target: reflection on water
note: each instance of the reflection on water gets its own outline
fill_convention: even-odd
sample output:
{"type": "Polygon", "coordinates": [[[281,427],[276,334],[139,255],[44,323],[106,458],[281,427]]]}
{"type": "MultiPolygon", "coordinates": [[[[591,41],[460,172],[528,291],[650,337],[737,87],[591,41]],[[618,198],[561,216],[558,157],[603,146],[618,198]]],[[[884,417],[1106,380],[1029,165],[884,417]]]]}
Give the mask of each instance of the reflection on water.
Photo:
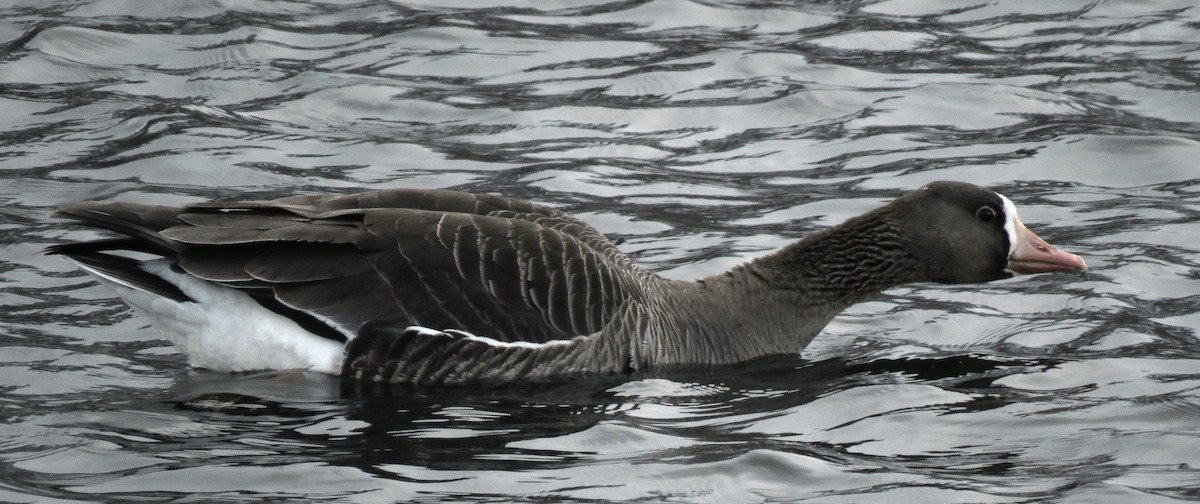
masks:
{"type": "Polygon", "coordinates": [[[1192,1],[924,2],[903,0],[791,6],[773,3],[654,0],[643,2],[209,3],[21,2],[0,8],[0,178],[0,501],[111,500],[593,501],[1061,502],[1198,500],[1200,482],[1200,274],[1200,141],[1199,11],[1192,1]],[[1048,240],[1088,259],[1087,274],[1027,277],[980,286],[905,286],[854,307],[835,320],[803,355],[765,359],[734,368],[549,387],[507,387],[489,390],[382,388],[287,372],[233,376],[192,370],[146,323],[65,262],[37,254],[44,246],[93,235],[47,218],[59,201],[115,198],[173,204],[209,199],[384,187],[449,187],[501,193],[554,204],[587,219],[647,266],[677,279],[711,274],[937,179],[966,180],[995,187],[1018,203],[1024,220],[1048,240]]]}

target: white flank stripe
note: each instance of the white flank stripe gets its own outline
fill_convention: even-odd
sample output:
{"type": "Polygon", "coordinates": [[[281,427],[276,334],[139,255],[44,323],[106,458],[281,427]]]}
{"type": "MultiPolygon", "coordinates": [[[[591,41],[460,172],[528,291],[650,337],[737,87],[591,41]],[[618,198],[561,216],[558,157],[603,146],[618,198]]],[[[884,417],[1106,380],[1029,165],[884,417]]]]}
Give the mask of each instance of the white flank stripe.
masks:
{"type": "MultiPolygon", "coordinates": [[[[487,337],[479,336],[463,331],[450,329],[443,332],[462,336],[471,341],[477,341],[494,347],[503,348],[524,348],[535,349],[545,347],[560,345],[569,345],[577,340],[586,337],[582,336],[567,340],[553,340],[543,343],[538,343],[522,341],[506,342],[487,337]]],[[[412,326],[408,328],[420,331],[422,335],[428,335],[427,331],[432,331],[436,333],[442,332],[419,326],[412,326]]]]}

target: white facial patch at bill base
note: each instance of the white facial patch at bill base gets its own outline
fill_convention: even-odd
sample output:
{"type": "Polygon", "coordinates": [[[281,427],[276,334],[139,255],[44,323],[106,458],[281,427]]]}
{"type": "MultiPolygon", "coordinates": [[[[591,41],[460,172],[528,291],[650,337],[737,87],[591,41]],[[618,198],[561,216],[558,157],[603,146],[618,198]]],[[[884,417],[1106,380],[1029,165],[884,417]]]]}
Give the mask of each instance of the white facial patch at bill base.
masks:
{"type": "Polygon", "coordinates": [[[1002,200],[1004,207],[1004,213],[1006,217],[1004,228],[1008,236],[1010,245],[1008,257],[1011,258],[1015,252],[1018,244],[1018,239],[1017,230],[1020,223],[1015,206],[1007,197],[999,193],[994,193],[1002,200]]]}

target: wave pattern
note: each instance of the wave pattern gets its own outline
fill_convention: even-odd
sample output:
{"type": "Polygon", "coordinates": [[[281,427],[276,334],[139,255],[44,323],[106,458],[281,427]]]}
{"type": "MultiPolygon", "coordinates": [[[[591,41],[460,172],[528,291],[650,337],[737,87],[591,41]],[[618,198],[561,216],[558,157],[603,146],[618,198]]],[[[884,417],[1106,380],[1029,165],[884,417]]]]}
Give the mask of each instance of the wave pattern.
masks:
{"type": "Polygon", "coordinates": [[[1191,0],[1011,2],[788,2],[655,0],[564,2],[163,2],[10,1],[0,13],[0,409],[0,500],[253,500],[438,501],[891,502],[1195,501],[1200,493],[1200,273],[1200,70],[1200,11],[1191,0]],[[991,185],[1018,202],[1024,220],[1050,241],[1085,257],[1093,270],[1081,276],[1037,276],[982,286],[912,286],[893,290],[838,317],[801,357],[768,359],[734,369],[568,386],[488,390],[385,390],[289,373],[235,376],[189,371],[170,347],[104,290],[39,249],[86,235],[47,217],[59,201],[115,198],[166,203],[387,187],[447,187],[499,193],[554,204],[621,240],[621,248],[654,270],[679,279],[711,274],[939,178],[991,185]]]}

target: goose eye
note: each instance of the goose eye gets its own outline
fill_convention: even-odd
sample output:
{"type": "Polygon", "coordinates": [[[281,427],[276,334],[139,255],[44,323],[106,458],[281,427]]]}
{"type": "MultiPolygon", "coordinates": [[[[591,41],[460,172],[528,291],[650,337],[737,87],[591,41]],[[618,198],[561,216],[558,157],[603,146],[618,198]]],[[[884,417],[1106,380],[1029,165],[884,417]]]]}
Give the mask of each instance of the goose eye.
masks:
{"type": "Polygon", "coordinates": [[[976,217],[980,220],[984,222],[989,222],[996,218],[996,211],[992,207],[988,206],[984,206],[977,209],[976,213],[976,217]]]}

